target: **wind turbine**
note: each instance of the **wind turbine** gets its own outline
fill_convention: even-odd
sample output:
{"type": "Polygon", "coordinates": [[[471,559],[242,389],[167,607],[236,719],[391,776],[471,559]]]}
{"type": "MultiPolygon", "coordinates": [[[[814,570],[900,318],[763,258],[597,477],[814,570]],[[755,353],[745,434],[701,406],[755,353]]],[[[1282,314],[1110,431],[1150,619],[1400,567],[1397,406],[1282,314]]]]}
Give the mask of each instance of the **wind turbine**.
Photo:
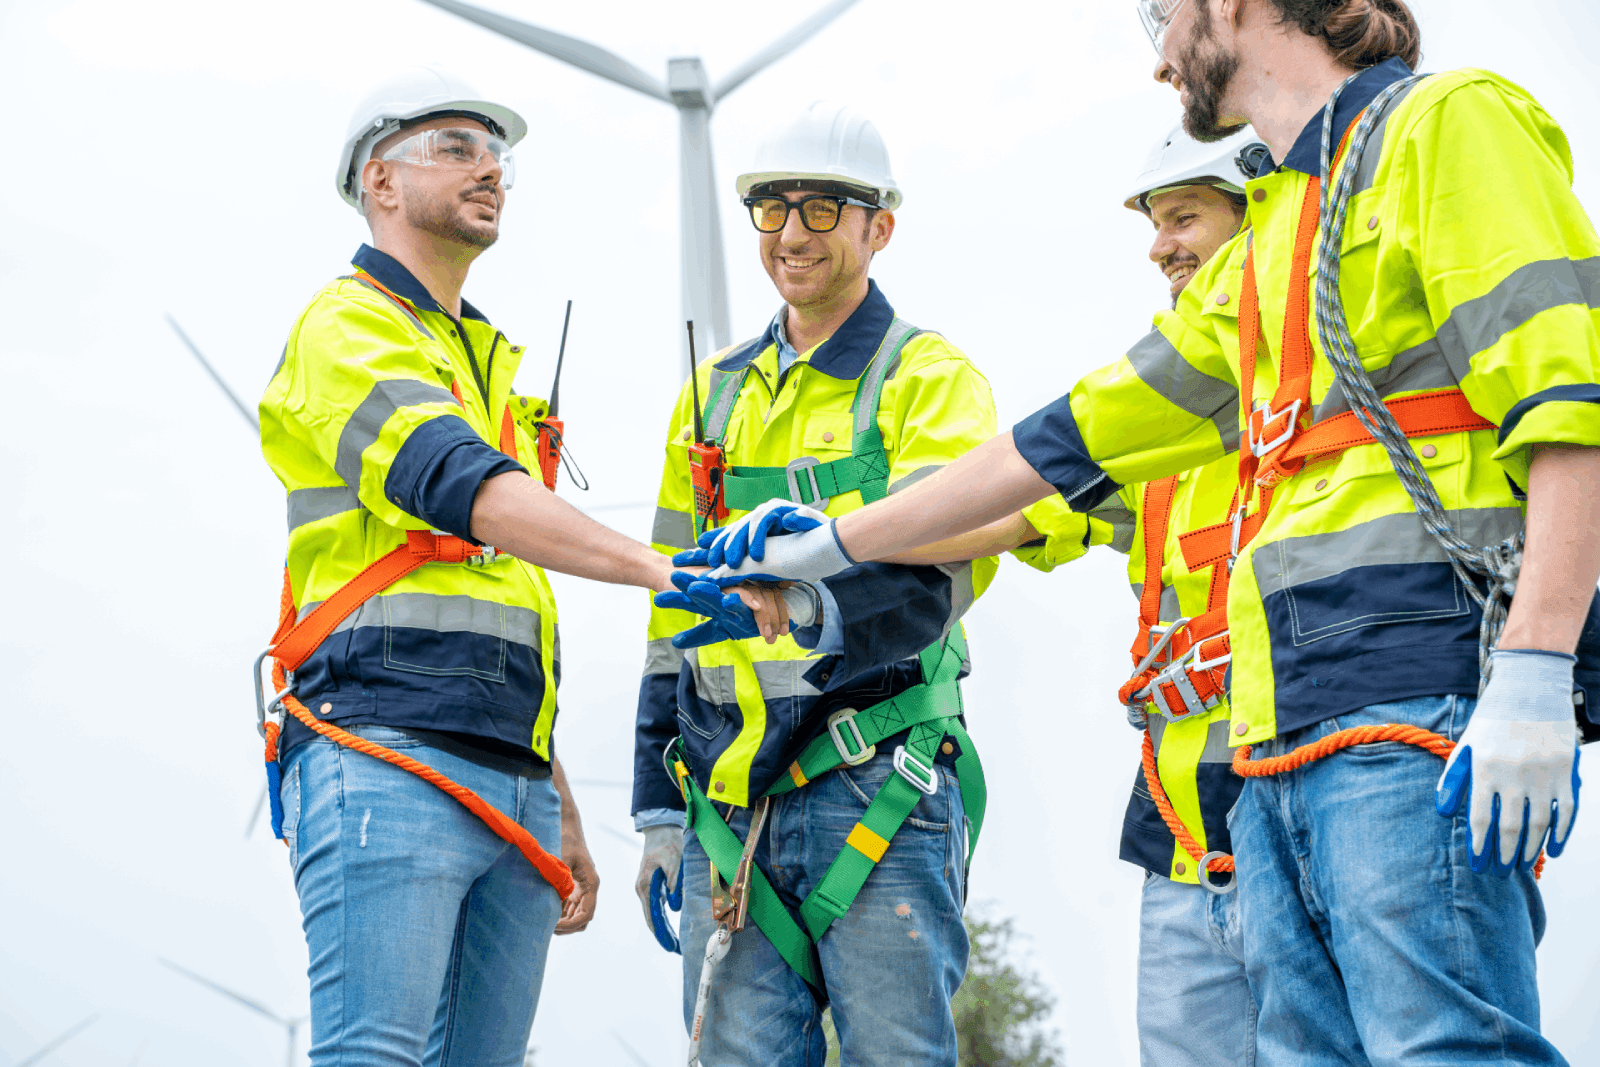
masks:
{"type": "Polygon", "coordinates": [[[98,1014],[94,1014],[59,1035],[44,1046],[29,1056],[17,1062],[13,1067],[30,1067],[41,1062],[46,1056],[60,1047],[98,1019],[98,1014]]]}
{"type": "Polygon", "coordinates": [[[162,957],[161,962],[170,968],[284,1027],[287,1040],[286,1067],[296,1067],[296,1047],[299,1030],[308,1020],[307,1016],[290,1019],[283,1018],[253,999],[238,993],[162,957]]]}
{"type": "MultiPolygon", "coordinates": [[[[681,281],[683,318],[695,321],[703,336],[709,325],[715,351],[733,343],[730,327],[724,252],[718,207],[720,198],[714,172],[709,123],[715,105],[756,74],[793,51],[857,1],[835,0],[776,40],[713,86],[700,57],[668,59],[666,83],[660,82],[626,60],[595,45],[455,0],[424,1],[575,67],[677,107],[680,133],[681,281]]],[[[684,357],[686,368],[688,356],[685,340],[684,357]]]]}

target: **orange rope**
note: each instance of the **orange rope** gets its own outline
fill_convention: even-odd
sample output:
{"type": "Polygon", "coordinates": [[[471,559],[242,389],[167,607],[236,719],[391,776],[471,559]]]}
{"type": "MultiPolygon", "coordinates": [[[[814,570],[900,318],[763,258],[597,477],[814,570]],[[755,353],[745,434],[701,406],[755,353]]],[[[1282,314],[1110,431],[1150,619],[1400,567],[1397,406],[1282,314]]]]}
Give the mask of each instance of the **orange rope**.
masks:
{"type": "MultiPolygon", "coordinates": [[[[1244,745],[1235,750],[1232,766],[1234,772],[1243,777],[1266,777],[1298,769],[1306,764],[1352,746],[1395,741],[1421,746],[1441,758],[1448,758],[1456,744],[1448,738],[1412,725],[1387,724],[1383,725],[1355,727],[1337,731],[1309,744],[1301,746],[1282,756],[1254,760],[1250,758],[1251,746],[1244,745]]],[[[1532,869],[1536,879],[1541,878],[1547,855],[1542,850],[1532,869]]],[[[1153,754],[1146,758],[1146,773],[1148,778],[1154,765],[1153,754]]],[[[1146,747],[1148,753],[1152,746],[1147,734],[1146,747]]]]}
{"type": "MultiPolygon", "coordinates": [[[[1153,800],[1168,828],[1178,842],[1197,864],[1205,854],[1174,810],[1159,779],[1152,733],[1147,726],[1144,739],[1142,760],[1145,779],[1153,800]]],[[[1205,870],[1218,873],[1234,871],[1235,867],[1233,856],[1223,856],[1210,861],[1205,870]]]]}

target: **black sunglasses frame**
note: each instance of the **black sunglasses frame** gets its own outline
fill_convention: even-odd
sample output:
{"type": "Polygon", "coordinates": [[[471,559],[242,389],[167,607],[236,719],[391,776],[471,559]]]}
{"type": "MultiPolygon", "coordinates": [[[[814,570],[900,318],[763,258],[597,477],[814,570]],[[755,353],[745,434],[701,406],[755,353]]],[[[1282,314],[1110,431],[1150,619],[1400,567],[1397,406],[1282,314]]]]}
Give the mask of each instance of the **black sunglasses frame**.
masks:
{"type": "Polygon", "coordinates": [[[810,202],[820,200],[832,201],[838,206],[839,211],[833,224],[824,229],[819,229],[811,225],[804,211],[800,212],[803,226],[809,231],[815,233],[827,233],[836,229],[843,216],[843,207],[847,205],[861,206],[870,210],[878,210],[880,206],[847,196],[831,194],[818,194],[806,196],[797,201],[790,201],[783,197],[769,194],[760,196],[746,196],[741,200],[748,213],[758,202],[769,201],[778,201],[786,204],[788,209],[785,215],[783,224],[774,230],[763,230],[756,222],[752,211],[750,216],[753,227],[760,233],[779,233],[786,228],[789,214],[810,202]]]}

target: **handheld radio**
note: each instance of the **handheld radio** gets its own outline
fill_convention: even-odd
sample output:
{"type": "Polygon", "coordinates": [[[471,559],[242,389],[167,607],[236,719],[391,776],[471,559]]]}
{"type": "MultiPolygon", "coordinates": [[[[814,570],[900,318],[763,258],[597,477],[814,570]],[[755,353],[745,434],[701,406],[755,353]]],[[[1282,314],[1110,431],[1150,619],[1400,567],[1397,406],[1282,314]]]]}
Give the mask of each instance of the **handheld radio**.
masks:
{"type": "Polygon", "coordinates": [[[706,444],[698,388],[694,338],[694,325],[691,319],[687,324],[691,362],[691,385],[693,393],[693,419],[694,441],[687,447],[694,500],[695,533],[697,537],[709,526],[719,525],[728,517],[728,509],[724,506],[723,481],[726,454],[718,444],[706,444]]]}
{"type": "Polygon", "coordinates": [[[543,482],[548,489],[554,491],[562,454],[564,423],[557,417],[559,400],[559,383],[572,305],[572,301],[568,299],[550,399],[548,415],[537,424],[536,457],[543,482]]]}

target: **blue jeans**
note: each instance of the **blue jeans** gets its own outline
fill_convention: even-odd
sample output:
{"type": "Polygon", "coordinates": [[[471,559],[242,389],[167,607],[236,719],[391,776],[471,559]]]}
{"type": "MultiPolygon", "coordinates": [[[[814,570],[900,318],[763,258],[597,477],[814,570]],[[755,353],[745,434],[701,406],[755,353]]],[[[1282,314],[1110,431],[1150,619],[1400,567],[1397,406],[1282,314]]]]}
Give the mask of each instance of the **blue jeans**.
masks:
{"type": "Polygon", "coordinates": [[[1141,1067],[1252,1067],[1255,1063],[1256,1007],[1246,979],[1237,891],[1221,896],[1201,887],[1147,872],[1141,900],[1137,1015],[1141,1067]]]}
{"type": "MultiPolygon", "coordinates": [[[[313,1067],[522,1067],[560,899],[515,847],[500,839],[458,801],[407,771],[320,738],[298,745],[284,759],[282,788],[285,832],[310,955],[313,1067]]],[[[351,731],[418,760],[474,791],[529,830],[545,849],[559,853],[560,801],[551,781],[507,767],[495,769],[396,729],[360,725],[351,731]]]]}
{"type": "MultiPolygon", "coordinates": [[[[921,798],[845,915],[834,922],[817,945],[845,1067],[916,1064],[920,1067],[957,1067],[957,1042],[949,1002],[964,977],[969,945],[962,919],[965,837],[964,809],[954,773],[941,765],[938,793],[921,798]]],[[[820,1007],[804,980],[786,964],[752,921],[734,938],[713,990],[700,1059],[704,1067],[821,1067],[826,1060],[820,1007]]],[[[858,767],[839,769],[772,801],[766,834],[755,859],[792,911],[822,877],[880,786],[893,771],[891,753],[882,753],[858,767]]],[[[682,942],[684,957],[683,1005],[686,1027],[691,1023],[707,940],[716,926],[710,915],[710,864],[692,829],[685,837],[682,942]]],[[[738,808],[729,823],[742,840],[748,833],[750,810],[738,808]]]]}
{"type": "MultiPolygon", "coordinates": [[[[1435,787],[1444,762],[1418,746],[1392,742],[1349,748],[1284,775],[1249,780],[1231,817],[1249,979],[1260,1008],[1258,1060],[1262,1067],[1372,1065],[1459,1067],[1470,1064],[1566,1064],[1540,1033],[1534,954],[1546,924],[1541,898],[1531,873],[1503,877],[1469,870],[1466,816],[1445,819],[1434,813],[1435,787]]],[[[1376,705],[1289,733],[1261,747],[1256,756],[1280,754],[1345,727],[1406,722],[1457,739],[1476,705],[1472,698],[1444,695],[1376,705]]]]}

